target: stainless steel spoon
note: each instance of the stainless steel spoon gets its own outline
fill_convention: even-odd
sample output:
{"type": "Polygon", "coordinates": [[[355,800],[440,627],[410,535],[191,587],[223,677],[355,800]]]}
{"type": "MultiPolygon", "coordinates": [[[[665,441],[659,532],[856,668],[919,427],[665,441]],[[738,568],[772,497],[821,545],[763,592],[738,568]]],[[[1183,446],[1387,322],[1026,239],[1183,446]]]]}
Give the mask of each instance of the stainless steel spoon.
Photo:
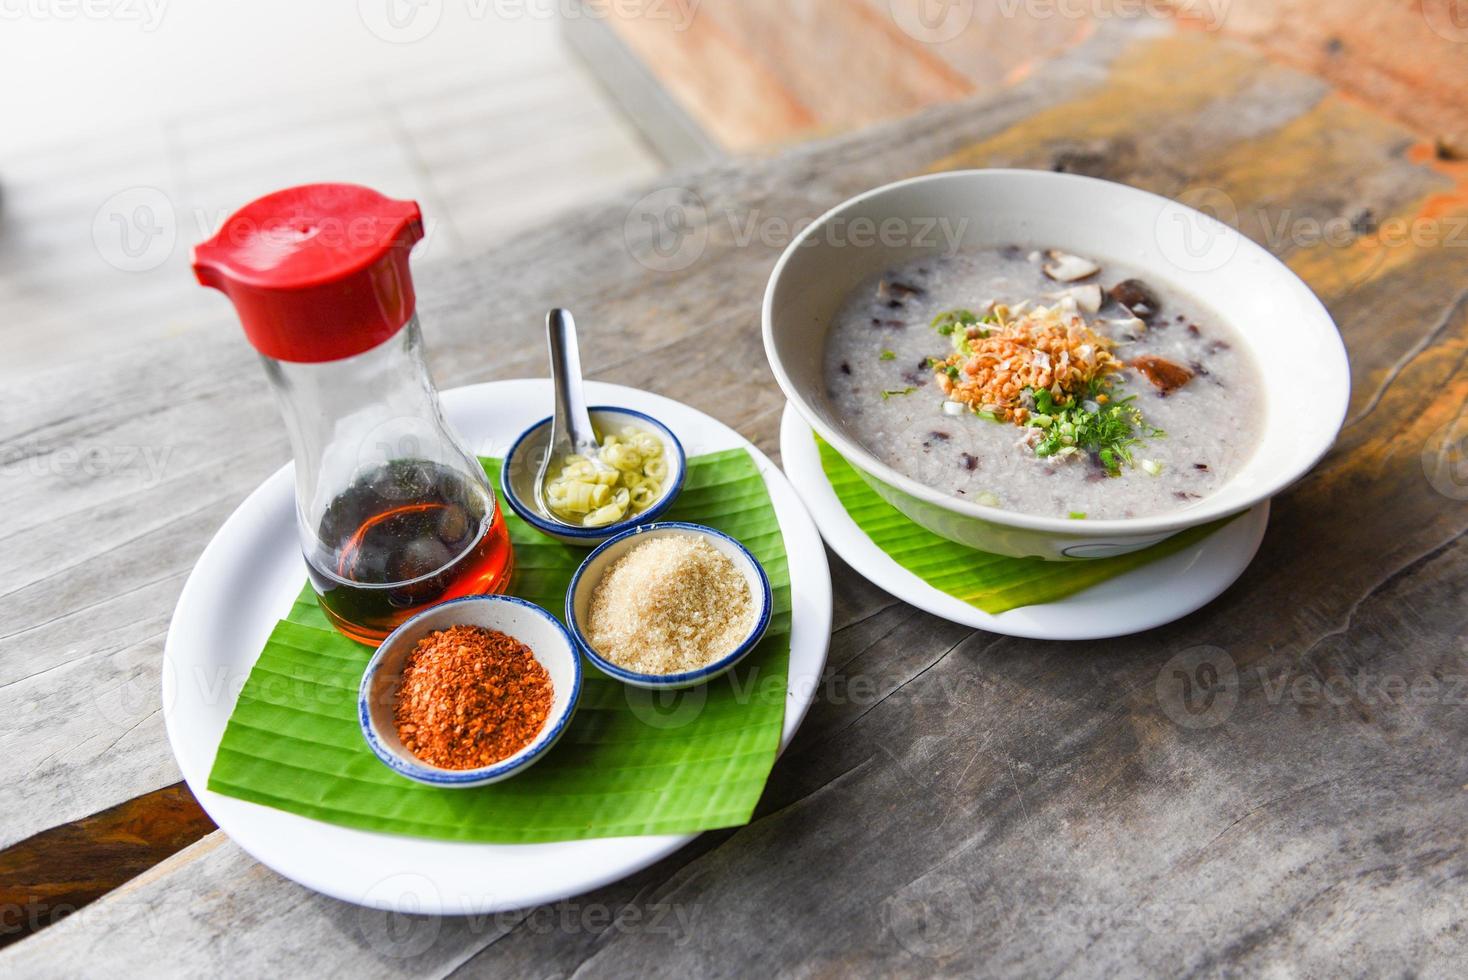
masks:
{"type": "Polygon", "coordinates": [[[600,445],[586,407],[574,319],[569,311],[557,308],[548,312],[546,321],[551,373],[555,397],[550,439],[535,480],[535,501],[541,512],[564,526],[580,526],[564,519],[549,506],[545,498],[545,486],[552,461],[574,454],[584,455],[597,469],[612,469],[600,459],[600,445]]]}

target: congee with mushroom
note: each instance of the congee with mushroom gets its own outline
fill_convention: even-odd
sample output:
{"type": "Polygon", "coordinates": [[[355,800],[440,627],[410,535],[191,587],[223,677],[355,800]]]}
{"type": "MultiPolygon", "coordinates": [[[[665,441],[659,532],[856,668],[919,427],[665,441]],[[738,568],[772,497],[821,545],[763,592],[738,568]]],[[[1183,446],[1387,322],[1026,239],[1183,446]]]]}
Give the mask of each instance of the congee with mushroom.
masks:
{"type": "Polygon", "coordinates": [[[1037,515],[1082,519],[1114,519],[1148,516],[1192,506],[1225,484],[1251,455],[1261,434],[1263,392],[1257,369],[1236,334],[1202,305],[1155,277],[1110,260],[1010,246],[918,259],[861,284],[844,302],[828,332],[824,368],[829,399],[848,433],[887,465],[921,483],[975,502],[1037,515]]]}

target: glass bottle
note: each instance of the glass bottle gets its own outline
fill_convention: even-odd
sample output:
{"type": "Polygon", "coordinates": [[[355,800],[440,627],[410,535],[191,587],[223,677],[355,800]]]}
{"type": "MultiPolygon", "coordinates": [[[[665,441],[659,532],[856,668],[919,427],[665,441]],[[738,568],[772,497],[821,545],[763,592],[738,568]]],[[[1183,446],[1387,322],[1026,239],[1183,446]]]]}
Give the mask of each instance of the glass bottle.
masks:
{"type": "Polygon", "coordinates": [[[354,185],[318,184],[284,190],[256,200],[231,216],[213,238],[195,247],[194,266],[199,282],[227,293],[264,364],[289,434],[294,461],[298,532],[310,579],[321,607],[338,630],[361,643],[376,644],[411,614],[449,598],[504,591],[513,570],[512,548],[493,488],[480,465],[447,425],[426,364],[408,262],[409,250],[424,235],[419,207],[354,185]]]}

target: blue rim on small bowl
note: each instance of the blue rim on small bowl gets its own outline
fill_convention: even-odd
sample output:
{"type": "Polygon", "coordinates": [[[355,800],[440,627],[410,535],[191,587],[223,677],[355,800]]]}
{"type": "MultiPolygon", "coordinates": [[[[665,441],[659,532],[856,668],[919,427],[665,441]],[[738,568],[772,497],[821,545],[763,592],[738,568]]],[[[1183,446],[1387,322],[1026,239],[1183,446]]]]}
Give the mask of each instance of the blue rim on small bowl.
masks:
{"type": "Polygon", "coordinates": [[[547,753],[563,735],[575,713],[581,691],[583,674],[577,645],[563,625],[547,610],[523,599],[502,595],[479,595],[450,600],[428,608],[405,621],[382,642],[364,670],[358,693],[358,721],[365,740],[378,759],[397,773],[418,782],[446,788],[467,788],[501,781],[527,769],[547,753]],[[418,759],[399,744],[396,732],[380,732],[373,719],[373,693],[379,670],[387,660],[406,656],[426,633],[459,625],[480,625],[506,633],[524,642],[545,666],[550,655],[544,643],[532,644],[508,627],[473,621],[464,608],[466,603],[487,607],[496,606],[533,613],[545,636],[558,637],[570,666],[571,685],[563,702],[558,695],[545,725],[530,745],[508,758],[487,766],[462,770],[444,769],[418,759]]]}
{"type": "Polygon", "coordinates": [[[630,685],[651,689],[677,689],[701,684],[731,669],[753,650],[766,633],[772,618],[773,594],[766,572],[761,564],[745,546],[731,536],[710,527],[686,522],[663,522],[631,528],[609,539],[589,554],[574,574],[566,594],[565,621],[582,652],[603,672],[630,685]],[[720,547],[721,552],[732,558],[742,557],[745,567],[753,572],[758,594],[759,612],[748,636],[731,652],[708,666],[691,671],[667,675],[642,673],[629,670],[607,660],[598,654],[581,628],[575,602],[584,585],[588,592],[596,583],[585,578],[589,571],[613,560],[602,558],[609,552],[631,550],[626,541],[654,532],[670,532],[699,535],[726,543],[735,553],[720,547]]]}
{"type": "Polygon", "coordinates": [[[526,501],[514,490],[514,475],[519,452],[529,438],[550,425],[552,418],[548,416],[531,425],[518,436],[503,459],[500,482],[502,493],[508,505],[517,516],[541,532],[569,544],[584,546],[598,545],[629,529],[653,522],[668,509],[681,491],[686,473],[686,454],[680,441],[668,426],[643,412],[618,406],[599,405],[588,407],[588,413],[594,417],[599,413],[613,413],[634,418],[652,428],[672,451],[667,483],[658,499],[646,509],[629,518],[600,527],[588,528],[563,525],[541,515],[533,500],[526,501]]]}

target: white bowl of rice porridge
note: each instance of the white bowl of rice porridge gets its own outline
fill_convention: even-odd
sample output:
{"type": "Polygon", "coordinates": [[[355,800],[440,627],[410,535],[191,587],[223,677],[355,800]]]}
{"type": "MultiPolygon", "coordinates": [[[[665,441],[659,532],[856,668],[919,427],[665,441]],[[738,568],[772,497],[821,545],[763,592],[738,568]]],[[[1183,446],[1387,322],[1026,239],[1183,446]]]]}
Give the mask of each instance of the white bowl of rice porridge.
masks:
{"type": "Polygon", "coordinates": [[[789,246],[772,273],[763,309],[764,342],[773,373],[795,409],[878,493],[912,520],[950,540],[998,554],[1059,560],[1105,557],[1144,548],[1179,531],[1241,512],[1294,483],[1330,448],[1342,423],[1349,394],[1349,368],[1338,332],[1323,305],[1288,268],[1232,228],[1163,197],[1093,178],[1036,171],[989,170],[945,173],[892,184],[858,196],[818,219],[789,246]]]}

